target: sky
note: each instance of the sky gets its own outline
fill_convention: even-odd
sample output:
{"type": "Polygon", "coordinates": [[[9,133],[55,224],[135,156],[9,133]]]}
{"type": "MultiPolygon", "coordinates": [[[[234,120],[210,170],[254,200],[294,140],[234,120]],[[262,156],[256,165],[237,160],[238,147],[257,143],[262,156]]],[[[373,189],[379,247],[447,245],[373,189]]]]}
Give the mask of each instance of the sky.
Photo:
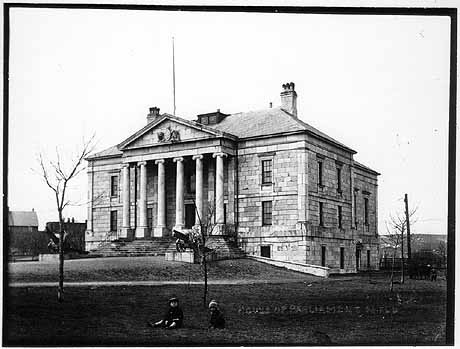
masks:
{"type": "MultiPolygon", "coordinates": [[[[159,106],[162,112],[173,113],[172,74],[172,36],[175,41],[176,85],[176,115],[193,120],[198,114],[219,110],[228,113],[268,108],[270,102],[279,106],[282,83],[293,81],[296,85],[299,118],[357,151],[356,160],[380,172],[378,202],[379,233],[385,233],[385,219],[404,209],[403,196],[408,193],[410,207],[417,207],[417,220],[410,232],[445,234],[447,224],[447,193],[450,19],[445,17],[226,13],[155,11],[41,9],[12,9],[10,24],[10,80],[8,200],[10,210],[36,210],[42,228],[47,221],[57,220],[54,194],[34,171],[38,170],[37,154],[42,153],[52,159],[57,149],[62,154],[71,155],[80,149],[83,142],[95,134],[99,151],[119,143],[145,125],[149,106],[159,106]]],[[[86,218],[87,175],[83,173],[71,183],[69,198],[77,205],[66,208],[64,215],[83,222],[86,218]]]]}

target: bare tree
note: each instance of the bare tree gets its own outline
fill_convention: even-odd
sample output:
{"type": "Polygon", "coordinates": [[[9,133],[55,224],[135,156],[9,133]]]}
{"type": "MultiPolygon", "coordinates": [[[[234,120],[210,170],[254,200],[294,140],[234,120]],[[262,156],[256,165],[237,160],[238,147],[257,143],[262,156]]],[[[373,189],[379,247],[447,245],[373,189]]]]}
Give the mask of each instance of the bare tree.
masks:
{"type": "Polygon", "coordinates": [[[194,253],[194,257],[196,256],[202,267],[204,279],[203,304],[206,308],[207,305],[208,283],[208,276],[209,266],[208,262],[211,256],[219,250],[219,247],[215,248],[210,248],[207,244],[209,235],[212,235],[217,225],[214,219],[215,210],[212,202],[208,202],[206,217],[201,217],[194,201],[195,211],[199,222],[193,228],[191,233],[185,234],[177,230],[173,229],[173,236],[177,238],[176,245],[177,251],[184,252],[187,247],[192,249],[194,253]]]}
{"type": "Polygon", "coordinates": [[[390,289],[391,293],[393,291],[394,281],[394,271],[396,252],[400,247],[400,235],[398,234],[392,234],[387,223],[386,221],[386,223],[387,235],[381,236],[381,238],[385,244],[393,249],[392,258],[391,270],[390,283],[390,289]]]}
{"type": "Polygon", "coordinates": [[[42,178],[46,184],[54,193],[59,221],[59,242],[58,246],[59,250],[59,275],[58,298],[59,303],[63,301],[64,262],[64,241],[65,237],[63,212],[65,208],[72,204],[70,200],[66,197],[67,191],[70,182],[86,169],[84,159],[94,150],[94,134],[88,141],[83,143],[83,145],[76,155],[70,157],[70,161],[63,161],[60,152],[56,146],[56,156],[54,160],[46,161],[42,153],[39,153],[38,159],[39,171],[36,171],[42,178]]]}
{"type": "MultiPolygon", "coordinates": [[[[401,254],[401,283],[404,283],[405,276],[404,273],[404,235],[407,231],[407,221],[409,221],[409,225],[413,225],[416,221],[414,216],[418,208],[414,208],[408,215],[410,220],[407,220],[404,212],[399,212],[395,214],[390,214],[389,219],[385,222],[388,235],[387,236],[388,241],[394,246],[393,265],[394,261],[396,252],[396,248],[400,248],[401,254]]],[[[391,290],[393,287],[393,267],[392,265],[391,286],[391,290]]]]}
{"type": "Polygon", "coordinates": [[[209,202],[207,206],[208,207],[206,217],[204,220],[200,217],[195,204],[195,207],[199,222],[199,231],[198,233],[200,237],[197,242],[197,246],[196,250],[198,254],[198,257],[203,268],[204,279],[203,302],[203,306],[206,307],[207,305],[208,283],[208,259],[214,251],[206,246],[207,238],[212,234],[214,229],[216,225],[213,221],[214,213],[214,206],[209,202]]]}
{"type": "Polygon", "coordinates": [[[445,241],[439,241],[438,247],[435,250],[435,252],[441,256],[442,260],[443,268],[446,264],[447,252],[447,246],[445,241]]]}

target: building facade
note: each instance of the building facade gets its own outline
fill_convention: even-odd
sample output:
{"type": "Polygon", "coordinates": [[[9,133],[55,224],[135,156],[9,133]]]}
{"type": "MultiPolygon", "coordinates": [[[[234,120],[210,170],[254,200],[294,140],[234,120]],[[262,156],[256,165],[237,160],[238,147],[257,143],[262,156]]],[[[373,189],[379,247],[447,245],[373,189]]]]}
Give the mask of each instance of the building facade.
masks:
{"type": "Polygon", "coordinates": [[[198,115],[196,122],[165,113],[161,114],[158,108],[150,108],[146,126],[119,144],[88,157],[89,202],[86,244],[88,250],[94,249],[102,242],[117,239],[130,240],[171,236],[172,228],[189,229],[212,208],[216,225],[215,234],[234,236],[246,254],[329,267],[332,272],[354,272],[358,270],[378,268],[377,197],[377,172],[355,161],[353,157],[356,152],[299,119],[297,113],[297,95],[293,83],[283,84],[280,107],[227,115],[219,111],[198,115]]]}
{"type": "Polygon", "coordinates": [[[13,259],[23,256],[36,256],[46,249],[47,241],[46,236],[38,231],[38,226],[39,226],[37,213],[34,210],[30,211],[8,211],[8,234],[7,238],[8,252],[8,258],[13,259]]]}

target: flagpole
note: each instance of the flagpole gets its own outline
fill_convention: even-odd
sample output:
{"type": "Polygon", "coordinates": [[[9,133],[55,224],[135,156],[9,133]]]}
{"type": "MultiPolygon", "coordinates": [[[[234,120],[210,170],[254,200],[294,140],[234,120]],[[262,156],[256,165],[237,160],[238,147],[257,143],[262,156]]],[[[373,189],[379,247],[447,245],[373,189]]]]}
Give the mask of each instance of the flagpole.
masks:
{"type": "Polygon", "coordinates": [[[176,113],[176,107],[175,90],[175,61],[174,44],[174,37],[172,37],[172,44],[173,62],[173,115],[177,114],[176,113]]]}

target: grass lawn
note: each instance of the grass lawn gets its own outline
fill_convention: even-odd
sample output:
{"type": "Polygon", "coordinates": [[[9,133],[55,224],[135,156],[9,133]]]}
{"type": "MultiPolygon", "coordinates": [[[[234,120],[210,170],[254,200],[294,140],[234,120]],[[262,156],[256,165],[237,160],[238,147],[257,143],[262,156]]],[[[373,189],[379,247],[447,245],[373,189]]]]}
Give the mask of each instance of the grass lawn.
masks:
{"type": "Polygon", "coordinates": [[[233,344],[314,344],[323,343],[319,332],[328,336],[333,344],[400,344],[407,345],[444,343],[446,288],[445,280],[434,283],[423,280],[409,280],[403,285],[395,285],[395,294],[388,293],[388,282],[386,278],[349,277],[345,278],[316,279],[312,281],[295,281],[288,284],[214,285],[210,286],[210,298],[215,298],[223,305],[228,327],[224,330],[207,331],[207,313],[202,304],[202,285],[83,287],[68,287],[65,292],[65,300],[61,305],[56,301],[56,288],[10,288],[6,305],[4,345],[40,345],[45,346],[68,345],[125,345],[136,346],[202,344],[233,344]],[[172,295],[180,297],[185,316],[185,327],[177,330],[152,329],[146,325],[146,321],[160,319],[165,309],[167,299],[172,295]]]}
{"type": "MultiPolygon", "coordinates": [[[[188,280],[199,281],[204,279],[201,265],[166,261],[162,255],[157,257],[121,257],[66,260],[64,264],[65,281],[148,281],[155,280],[159,281],[188,280]]],[[[249,259],[240,259],[238,260],[227,260],[214,262],[209,265],[209,280],[216,280],[241,279],[248,280],[280,280],[289,279],[302,281],[315,280],[319,278],[275,267],[249,259]]],[[[28,262],[18,262],[8,264],[8,278],[10,282],[50,282],[58,280],[58,263],[28,262]]]]}

